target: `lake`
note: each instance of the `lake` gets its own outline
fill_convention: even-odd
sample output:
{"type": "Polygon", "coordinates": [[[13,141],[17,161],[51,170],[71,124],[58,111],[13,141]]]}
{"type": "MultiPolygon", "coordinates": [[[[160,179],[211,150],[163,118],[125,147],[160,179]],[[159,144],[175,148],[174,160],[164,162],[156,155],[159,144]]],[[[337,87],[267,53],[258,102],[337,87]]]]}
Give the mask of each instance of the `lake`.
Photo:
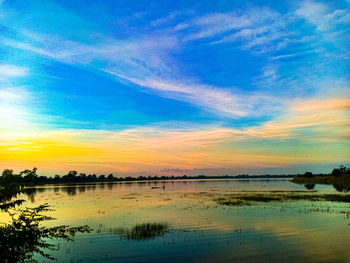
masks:
{"type": "MultiPolygon", "coordinates": [[[[285,179],[252,180],[243,180],[176,181],[78,185],[70,186],[48,186],[28,189],[24,198],[30,200],[25,204],[32,207],[47,202],[55,211],[47,213],[58,219],[48,224],[89,225],[94,229],[91,233],[78,234],[73,242],[59,241],[60,250],[49,252],[61,262],[279,262],[350,262],[350,203],[340,202],[300,200],[243,203],[238,205],[221,205],[218,201],[231,194],[278,193],[282,191],[288,193],[327,194],[340,194],[330,185],[316,185],[312,190],[308,190],[302,185],[294,184],[285,179]],[[160,227],[152,235],[132,235],[141,224],[155,224],[160,227]]],[[[41,256],[35,256],[38,261],[47,262],[41,256]]]]}

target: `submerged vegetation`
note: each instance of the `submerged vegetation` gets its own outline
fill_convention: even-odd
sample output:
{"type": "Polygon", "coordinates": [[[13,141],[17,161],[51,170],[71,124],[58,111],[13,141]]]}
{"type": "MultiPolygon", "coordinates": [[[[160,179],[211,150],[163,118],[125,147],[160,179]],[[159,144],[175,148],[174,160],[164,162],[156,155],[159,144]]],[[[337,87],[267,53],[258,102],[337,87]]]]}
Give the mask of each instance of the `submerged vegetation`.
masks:
{"type": "MultiPolygon", "coordinates": [[[[0,179],[0,212],[9,214],[9,221],[0,224],[0,252],[2,262],[33,262],[34,253],[40,254],[49,260],[54,258],[49,254],[49,250],[57,250],[58,246],[48,242],[55,239],[72,240],[75,234],[81,232],[88,232],[92,229],[87,226],[72,227],[65,225],[50,227],[46,227],[45,222],[55,219],[44,214],[51,211],[49,206],[45,204],[32,208],[25,208],[21,207],[25,201],[18,198],[20,193],[25,193],[33,197],[36,190],[27,186],[49,183],[75,183],[155,180],[190,179],[223,179],[238,178],[247,179],[256,177],[232,177],[228,176],[220,177],[208,177],[204,176],[192,177],[185,176],[176,178],[172,177],[161,177],[117,178],[112,175],[107,177],[103,176],[86,175],[71,171],[66,176],[50,178],[37,175],[37,169],[26,170],[14,175],[12,170],[4,170],[0,179]]],[[[201,203],[205,198],[212,204],[223,206],[242,207],[262,203],[292,201],[325,201],[350,203],[350,194],[320,194],[312,190],[316,184],[332,184],[337,191],[346,192],[350,190],[350,169],[342,166],[333,170],[331,174],[323,175],[314,175],[308,172],[303,175],[296,176],[291,181],[295,183],[304,184],[308,191],[246,191],[226,193],[221,193],[216,191],[184,194],[184,196],[196,195],[201,203]]],[[[166,223],[142,223],[129,228],[121,227],[110,229],[110,232],[131,240],[142,240],[153,239],[171,231],[170,225],[166,223]]],[[[88,185],[79,186],[71,185],[66,188],[68,195],[74,195],[78,191],[85,191],[85,187],[93,187],[88,185]]],[[[131,195],[123,195],[120,199],[136,199],[131,195]]],[[[100,186],[105,188],[105,183],[100,186]]],[[[155,186],[152,188],[160,188],[155,186]]]]}
{"type": "Polygon", "coordinates": [[[216,198],[215,200],[219,205],[230,206],[249,206],[250,204],[251,203],[238,199],[230,199],[224,198],[220,197],[222,198],[216,198]]]}
{"type": "Polygon", "coordinates": [[[282,190],[276,190],[260,191],[252,190],[250,191],[244,190],[240,191],[227,191],[223,193],[217,192],[208,192],[188,193],[184,194],[187,198],[204,201],[205,200],[209,200],[214,201],[217,205],[222,206],[234,206],[241,207],[255,205],[262,203],[278,202],[282,203],[288,201],[310,201],[314,202],[318,201],[325,202],[333,202],[350,203],[350,194],[323,193],[319,193],[315,190],[294,190],[290,191],[282,190]]]}
{"type": "Polygon", "coordinates": [[[170,225],[167,223],[163,222],[161,223],[146,223],[138,224],[134,226],[131,228],[121,228],[123,227],[115,228],[111,229],[110,231],[116,234],[118,234],[128,239],[139,240],[143,240],[157,238],[155,237],[161,236],[170,231],[170,225]]]}
{"type": "Polygon", "coordinates": [[[244,206],[251,205],[254,203],[265,202],[280,201],[278,202],[285,201],[296,201],[301,200],[310,201],[320,201],[343,202],[350,203],[350,195],[332,194],[302,194],[299,192],[290,192],[282,193],[268,192],[264,193],[250,192],[244,192],[243,194],[239,193],[227,194],[223,196],[212,199],[219,205],[230,206],[244,206]]]}

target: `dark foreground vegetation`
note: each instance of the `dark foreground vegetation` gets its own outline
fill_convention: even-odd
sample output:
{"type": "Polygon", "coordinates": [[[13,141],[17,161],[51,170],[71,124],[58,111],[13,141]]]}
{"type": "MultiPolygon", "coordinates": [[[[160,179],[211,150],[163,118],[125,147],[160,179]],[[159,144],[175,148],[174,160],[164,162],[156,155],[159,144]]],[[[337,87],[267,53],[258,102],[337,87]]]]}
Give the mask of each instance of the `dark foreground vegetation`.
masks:
{"type": "Polygon", "coordinates": [[[305,174],[294,177],[291,181],[298,184],[304,184],[307,189],[313,189],[316,183],[317,184],[328,184],[333,185],[334,188],[338,191],[342,192],[346,192],[350,191],[350,168],[346,168],[346,167],[342,165],[338,168],[336,168],[329,174],[315,175],[310,172],[306,172],[305,174]]]}
{"type": "MultiPolygon", "coordinates": [[[[25,170],[16,175],[12,170],[5,169],[0,177],[0,212],[8,214],[8,222],[0,222],[0,262],[35,262],[32,257],[37,253],[48,259],[53,259],[47,251],[59,249],[57,245],[51,244],[50,240],[59,239],[72,240],[76,233],[92,231],[88,226],[82,226],[74,227],[63,225],[47,228],[43,222],[55,219],[46,215],[51,209],[46,203],[33,208],[23,208],[25,201],[18,198],[20,193],[32,194],[30,186],[45,184],[67,184],[103,182],[136,181],[150,181],[184,179],[226,179],[275,178],[288,178],[288,176],[250,176],[246,175],[213,177],[204,175],[193,177],[186,176],[178,177],[160,177],[154,176],[133,178],[129,177],[119,178],[112,176],[79,174],[75,171],[71,171],[66,175],[52,177],[38,176],[36,167],[32,170],[25,170]]],[[[246,206],[261,202],[297,200],[344,202],[350,203],[350,195],[308,193],[311,191],[294,192],[280,191],[265,193],[261,192],[245,192],[219,195],[211,193],[216,196],[210,196],[218,205],[229,206],[246,206]]],[[[329,174],[315,175],[309,172],[291,178],[292,182],[305,185],[308,190],[313,189],[315,184],[332,184],[338,191],[345,192],[350,191],[350,169],[340,165],[329,174]]],[[[131,228],[116,228],[110,231],[128,239],[139,240],[151,239],[163,235],[171,229],[167,223],[146,223],[136,225],[131,228]]],[[[75,188],[69,188],[73,193],[75,188]]]]}
{"type": "Polygon", "coordinates": [[[52,227],[46,227],[42,225],[43,222],[55,219],[44,214],[44,212],[52,211],[46,203],[34,208],[18,208],[26,201],[16,198],[23,191],[23,185],[13,181],[2,180],[0,183],[0,212],[7,213],[9,217],[9,221],[5,222],[0,222],[0,262],[8,263],[21,262],[36,262],[33,258],[35,252],[48,259],[55,260],[52,256],[45,251],[51,250],[57,250],[59,246],[49,243],[48,240],[59,239],[72,240],[76,233],[81,232],[89,232],[90,228],[86,226],[71,227],[67,225],[63,225],[52,227]]]}

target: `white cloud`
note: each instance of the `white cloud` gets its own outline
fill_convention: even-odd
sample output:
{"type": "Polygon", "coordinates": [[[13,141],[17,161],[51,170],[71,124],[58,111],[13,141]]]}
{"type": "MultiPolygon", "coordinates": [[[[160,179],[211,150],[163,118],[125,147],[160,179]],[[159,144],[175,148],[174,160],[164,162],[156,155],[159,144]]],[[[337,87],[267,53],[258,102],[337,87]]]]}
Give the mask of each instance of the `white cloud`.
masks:
{"type": "Polygon", "coordinates": [[[296,14],[305,19],[313,24],[315,24],[319,30],[325,30],[329,28],[329,21],[326,20],[324,16],[327,12],[327,8],[325,4],[321,3],[317,3],[312,1],[302,1],[300,7],[296,10],[296,14]]]}
{"type": "Polygon", "coordinates": [[[27,75],[28,69],[29,68],[21,67],[17,66],[8,64],[0,64],[0,79],[15,77],[22,77],[27,75]]]}
{"type": "Polygon", "coordinates": [[[32,112],[30,108],[25,105],[32,95],[24,89],[19,87],[3,88],[2,89],[0,85],[0,126],[3,130],[10,129],[22,129],[24,130],[32,126],[30,120],[32,117],[32,112]]]}
{"type": "Polygon", "coordinates": [[[228,13],[216,13],[207,15],[196,19],[188,24],[194,32],[184,38],[185,41],[201,39],[209,39],[211,44],[215,44],[240,41],[243,49],[251,50],[254,52],[267,52],[272,49],[280,49],[286,41],[289,34],[286,28],[287,19],[280,14],[268,8],[249,8],[245,10],[235,11],[228,13]]]}
{"type": "Polygon", "coordinates": [[[170,13],[170,14],[164,17],[151,21],[150,24],[153,27],[158,27],[173,21],[176,18],[181,15],[185,13],[186,12],[181,12],[177,11],[177,12],[170,13]]]}
{"type": "Polygon", "coordinates": [[[296,11],[296,14],[301,17],[308,21],[309,23],[314,24],[319,31],[326,31],[330,30],[336,26],[340,24],[350,23],[350,13],[348,9],[336,10],[332,12],[326,4],[318,2],[310,1],[303,1],[299,7],[296,11]]]}
{"type": "Polygon", "coordinates": [[[98,69],[138,85],[160,93],[159,95],[173,99],[188,102],[206,109],[221,115],[227,115],[231,117],[246,116],[253,105],[249,105],[241,96],[234,94],[231,90],[194,83],[186,78],[177,76],[177,70],[173,63],[169,63],[171,60],[167,53],[171,50],[177,47],[177,41],[171,37],[159,37],[155,39],[143,39],[135,41],[124,42],[112,40],[105,40],[95,45],[88,45],[70,41],[66,41],[54,36],[39,35],[26,32],[26,35],[30,37],[33,42],[29,44],[10,40],[6,40],[6,44],[18,48],[34,52],[41,55],[66,63],[75,64],[85,64],[89,66],[95,67],[93,62],[100,61],[107,65],[98,69]]]}
{"type": "Polygon", "coordinates": [[[234,118],[252,115],[257,116],[265,113],[283,102],[270,96],[263,96],[258,94],[240,95],[231,88],[216,87],[202,84],[197,81],[193,81],[183,76],[179,75],[176,66],[177,62],[170,58],[169,54],[178,47],[178,42],[176,38],[169,36],[150,37],[142,39],[125,41],[119,41],[111,39],[103,39],[98,43],[93,45],[89,45],[62,39],[56,36],[33,34],[25,31],[25,35],[29,38],[28,42],[20,42],[7,39],[4,43],[11,46],[33,52],[64,63],[75,64],[81,64],[106,72],[115,76],[122,80],[126,80],[134,84],[146,88],[151,92],[164,97],[189,103],[219,115],[234,118]]]}
{"type": "Polygon", "coordinates": [[[0,102],[3,103],[12,103],[24,100],[25,99],[28,97],[29,93],[24,90],[25,89],[15,88],[2,88],[2,90],[0,86],[0,102]]]}
{"type": "Polygon", "coordinates": [[[191,103],[221,115],[227,115],[230,117],[239,117],[246,116],[252,106],[246,103],[242,97],[229,91],[210,86],[197,84],[188,84],[178,81],[155,78],[138,79],[113,73],[114,72],[108,71],[110,73],[127,80],[137,85],[161,92],[160,95],[174,99],[191,103]]]}
{"type": "Polygon", "coordinates": [[[201,17],[192,21],[192,27],[197,28],[197,32],[189,35],[184,40],[194,40],[204,38],[212,37],[218,34],[221,34],[228,31],[235,29],[244,28],[242,27],[248,26],[252,23],[251,18],[245,15],[241,16],[235,13],[226,14],[224,13],[217,13],[213,14],[210,14],[206,16],[201,17]]]}
{"type": "MultiPolygon", "coordinates": [[[[213,13],[177,24],[170,35],[168,31],[157,31],[158,35],[141,36],[137,39],[109,39],[101,37],[94,39],[93,44],[75,42],[52,35],[36,34],[32,32],[22,32],[25,39],[21,42],[9,39],[1,39],[4,44],[17,48],[33,52],[38,54],[64,63],[85,65],[94,69],[103,71],[142,87],[161,96],[190,103],[220,115],[232,117],[253,116],[260,114],[276,114],[276,105],[286,104],[282,98],[279,102],[275,97],[262,94],[275,94],[270,91],[277,86],[289,88],[295,84],[278,72],[278,67],[264,67],[260,81],[255,81],[260,88],[260,94],[249,94],[241,95],[232,88],[217,87],[203,84],[200,80],[193,81],[185,76],[181,75],[177,67],[182,66],[171,55],[187,41],[193,41],[197,39],[204,39],[213,44],[228,42],[239,42],[243,49],[262,53],[280,49],[287,45],[292,37],[287,25],[293,20],[290,13],[283,15],[268,8],[246,8],[248,9],[224,13],[213,13]],[[182,38],[184,30],[192,33],[182,38]]],[[[325,8],[322,4],[314,10],[315,14],[310,16],[314,21],[318,21],[317,14],[329,14],[341,21],[347,21],[347,16],[340,10],[329,13],[325,13],[325,8]]],[[[178,14],[176,13],[154,22],[155,27],[177,18],[178,14]]],[[[273,57],[274,60],[290,57],[301,53],[293,52],[273,57]]],[[[298,10],[297,15],[309,15],[298,10]]]]}

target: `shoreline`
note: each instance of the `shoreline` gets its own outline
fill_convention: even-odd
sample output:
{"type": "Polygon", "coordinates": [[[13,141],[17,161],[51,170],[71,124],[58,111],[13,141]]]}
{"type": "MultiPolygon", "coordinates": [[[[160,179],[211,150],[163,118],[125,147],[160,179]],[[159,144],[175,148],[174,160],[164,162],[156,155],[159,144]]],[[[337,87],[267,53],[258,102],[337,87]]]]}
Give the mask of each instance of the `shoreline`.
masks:
{"type": "Polygon", "coordinates": [[[111,184],[123,184],[128,183],[126,184],[135,183],[155,183],[178,182],[194,182],[217,181],[250,181],[257,180],[255,181],[262,180],[287,180],[291,181],[294,177],[290,176],[291,177],[288,176],[284,177],[264,177],[242,178],[218,178],[196,179],[169,179],[163,180],[165,179],[153,180],[135,180],[107,181],[85,182],[75,182],[59,183],[55,183],[28,185],[23,185],[23,188],[37,188],[51,186],[53,187],[58,186],[69,186],[88,185],[111,184]]]}

